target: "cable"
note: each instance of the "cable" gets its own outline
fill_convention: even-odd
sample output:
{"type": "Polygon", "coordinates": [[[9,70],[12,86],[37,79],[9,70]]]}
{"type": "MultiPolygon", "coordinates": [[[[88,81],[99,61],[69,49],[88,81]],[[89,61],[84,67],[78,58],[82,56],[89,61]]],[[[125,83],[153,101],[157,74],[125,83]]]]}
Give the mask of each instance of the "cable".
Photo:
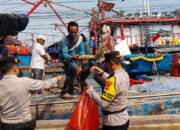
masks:
{"type": "Polygon", "coordinates": [[[66,8],[67,8],[81,12],[91,15],[93,14],[91,12],[83,11],[82,10],[71,7],[70,7],[66,5],[60,4],[53,2],[52,3],[66,8]]]}
{"type": "Polygon", "coordinates": [[[20,6],[16,6],[9,8],[7,8],[2,11],[5,11],[11,9],[15,9],[21,7],[26,6],[28,5],[18,5],[20,6]]]}
{"type": "MultiPolygon", "coordinates": [[[[33,32],[21,32],[19,33],[30,34],[35,34],[39,35],[41,33],[33,32]]],[[[47,36],[51,36],[60,37],[62,36],[56,35],[55,35],[43,33],[43,35],[47,36]]]]}
{"type": "Polygon", "coordinates": [[[6,0],[1,2],[0,3],[0,4],[12,1],[13,0],[6,0]]]}
{"type": "MultiPolygon", "coordinates": [[[[35,23],[39,22],[43,20],[43,24],[45,22],[51,22],[53,21],[51,20],[56,18],[55,15],[53,15],[51,11],[44,10],[40,9],[40,10],[34,12],[32,16],[30,16],[30,20],[32,20],[31,22],[35,23]],[[48,15],[46,16],[42,16],[44,15],[48,15]],[[38,19],[39,21],[36,20],[38,19]],[[40,15],[41,13],[42,15],[40,15]],[[41,16],[38,16],[39,15],[41,16]]],[[[91,9],[85,9],[85,11],[81,9],[75,9],[75,8],[64,5],[62,4],[65,3],[73,4],[77,4],[84,3],[82,4],[89,3],[97,3],[97,0],[67,0],[61,1],[57,0],[53,0],[53,2],[52,3],[58,6],[60,6],[71,9],[76,10],[79,12],[80,12],[90,15],[88,14],[91,9]]],[[[175,3],[169,4],[164,4],[162,0],[159,1],[162,1],[155,5],[150,5],[150,10],[151,12],[154,11],[161,9],[161,11],[170,10],[171,10],[173,6],[174,9],[179,7],[180,5],[178,2],[174,4],[175,3]],[[161,6],[158,5],[163,5],[163,7],[161,6]]],[[[21,13],[23,12],[19,10],[19,11],[16,9],[24,5],[29,5],[26,3],[14,2],[14,0],[12,4],[12,0],[5,0],[2,2],[0,2],[0,6],[4,6],[19,5],[19,6],[8,8],[10,9],[17,10],[13,12],[21,13]]],[[[73,12],[72,14],[72,11],[66,10],[66,12],[61,11],[63,18],[68,19],[66,20],[73,19],[80,20],[80,19],[77,12],[77,15],[73,15],[76,14],[73,12]]],[[[139,6],[133,6],[133,8],[131,6],[125,8],[125,11],[130,12],[134,12],[134,10],[138,10],[139,8],[139,6]],[[134,7],[137,9],[133,9],[134,7]]],[[[90,16],[83,16],[82,20],[90,18],[90,16]]],[[[107,1],[118,2],[118,0],[117,0],[109,0],[107,1]]],[[[108,16],[112,14],[112,12],[110,13],[107,12],[106,15],[108,16]]],[[[38,26],[38,24],[34,26],[33,25],[27,26],[30,27],[34,27],[38,26]]],[[[116,10],[119,10],[119,7],[115,7],[116,10]]],[[[47,25],[43,25],[44,29],[46,26],[47,25]]],[[[42,26],[42,24],[39,24],[39,26],[42,26]]],[[[98,19],[97,21],[99,22],[98,19]]],[[[27,27],[26,29],[28,29],[27,27]]],[[[49,29],[49,26],[48,27],[49,29]]]]}

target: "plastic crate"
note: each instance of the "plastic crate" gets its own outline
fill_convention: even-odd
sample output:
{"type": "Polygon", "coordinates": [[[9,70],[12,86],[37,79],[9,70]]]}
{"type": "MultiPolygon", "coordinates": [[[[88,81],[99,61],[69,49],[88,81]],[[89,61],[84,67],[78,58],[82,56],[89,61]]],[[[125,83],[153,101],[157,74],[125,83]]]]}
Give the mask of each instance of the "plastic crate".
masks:
{"type": "Polygon", "coordinates": [[[18,65],[21,67],[22,66],[30,66],[31,60],[31,55],[20,55],[19,53],[18,58],[22,63],[23,61],[23,64],[19,63],[18,65]]]}

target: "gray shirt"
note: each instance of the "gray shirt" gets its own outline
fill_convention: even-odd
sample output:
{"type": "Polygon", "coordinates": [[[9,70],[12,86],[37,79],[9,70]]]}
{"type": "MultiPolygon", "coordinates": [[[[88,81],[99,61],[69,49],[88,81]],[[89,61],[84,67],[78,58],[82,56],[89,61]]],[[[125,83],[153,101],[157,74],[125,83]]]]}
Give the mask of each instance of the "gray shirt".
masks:
{"type": "MultiPolygon", "coordinates": [[[[117,69],[119,70],[114,71],[114,75],[116,79],[115,84],[116,91],[116,95],[113,101],[108,101],[102,98],[101,97],[93,88],[94,87],[89,87],[89,89],[87,91],[88,95],[100,106],[101,106],[104,111],[109,111],[111,112],[121,110],[126,107],[127,107],[128,100],[127,100],[129,85],[129,77],[127,73],[122,69],[117,69]]],[[[106,115],[103,117],[103,124],[105,125],[112,126],[116,126],[125,124],[129,119],[128,113],[126,108],[126,110],[124,111],[116,114],[112,114],[106,115]]],[[[104,72],[102,76],[105,80],[109,77],[109,74],[108,74],[104,72]]]]}
{"type": "Polygon", "coordinates": [[[30,91],[34,91],[48,88],[57,84],[57,79],[55,78],[53,78],[49,80],[44,81],[31,79],[29,78],[21,77],[23,78],[18,78],[17,76],[13,75],[5,75],[1,81],[0,79],[0,109],[1,121],[5,123],[20,123],[28,121],[32,119],[30,109],[31,98],[31,94],[30,91]]]}

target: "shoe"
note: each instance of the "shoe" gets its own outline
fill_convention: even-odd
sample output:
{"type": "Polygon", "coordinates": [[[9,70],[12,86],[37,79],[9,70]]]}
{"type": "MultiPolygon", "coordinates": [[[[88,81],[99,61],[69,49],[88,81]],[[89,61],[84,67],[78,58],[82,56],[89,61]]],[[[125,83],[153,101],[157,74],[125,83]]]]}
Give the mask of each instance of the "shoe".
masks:
{"type": "Polygon", "coordinates": [[[62,94],[59,96],[63,99],[73,99],[73,96],[68,93],[64,94],[62,94]]]}

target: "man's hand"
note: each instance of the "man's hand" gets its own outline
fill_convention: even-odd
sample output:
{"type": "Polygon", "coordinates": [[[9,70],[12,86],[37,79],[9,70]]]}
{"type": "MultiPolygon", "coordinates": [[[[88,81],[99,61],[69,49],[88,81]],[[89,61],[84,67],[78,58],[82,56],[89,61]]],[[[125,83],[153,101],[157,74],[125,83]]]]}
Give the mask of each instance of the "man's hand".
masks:
{"type": "Polygon", "coordinates": [[[100,74],[104,71],[103,70],[96,66],[92,66],[94,67],[91,67],[90,72],[100,74]]]}
{"type": "Polygon", "coordinates": [[[79,59],[79,55],[75,55],[70,58],[73,60],[78,60],[79,59]]]}
{"type": "Polygon", "coordinates": [[[93,55],[81,55],[80,54],[79,59],[83,60],[88,59],[94,59],[96,57],[93,55]]]}
{"type": "Polygon", "coordinates": [[[95,87],[91,84],[90,84],[85,87],[88,89],[93,89],[95,87]]]}
{"type": "Polygon", "coordinates": [[[64,76],[59,76],[61,75],[55,77],[57,80],[57,82],[62,81],[64,78],[64,76]]]}
{"type": "Polygon", "coordinates": [[[47,54],[43,55],[43,57],[45,61],[45,62],[43,63],[48,64],[49,60],[49,59],[47,54]]]}
{"type": "Polygon", "coordinates": [[[90,84],[85,88],[87,89],[86,94],[86,95],[91,97],[92,98],[90,94],[87,92],[92,91],[93,91],[93,86],[94,85],[90,84]]]}

